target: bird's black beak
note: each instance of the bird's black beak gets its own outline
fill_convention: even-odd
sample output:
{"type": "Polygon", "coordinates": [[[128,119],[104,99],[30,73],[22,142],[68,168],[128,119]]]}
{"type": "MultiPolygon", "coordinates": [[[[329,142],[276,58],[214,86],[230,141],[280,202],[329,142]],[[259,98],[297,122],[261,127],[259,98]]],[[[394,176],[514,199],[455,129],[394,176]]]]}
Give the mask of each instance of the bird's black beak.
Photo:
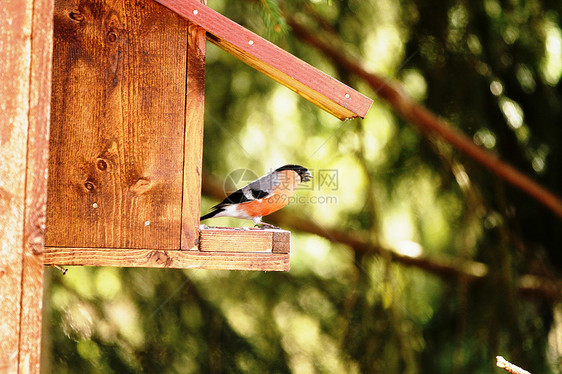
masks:
{"type": "Polygon", "coordinates": [[[307,170],[306,172],[301,175],[301,180],[302,182],[306,182],[310,181],[313,177],[310,171],[307,170]]]}

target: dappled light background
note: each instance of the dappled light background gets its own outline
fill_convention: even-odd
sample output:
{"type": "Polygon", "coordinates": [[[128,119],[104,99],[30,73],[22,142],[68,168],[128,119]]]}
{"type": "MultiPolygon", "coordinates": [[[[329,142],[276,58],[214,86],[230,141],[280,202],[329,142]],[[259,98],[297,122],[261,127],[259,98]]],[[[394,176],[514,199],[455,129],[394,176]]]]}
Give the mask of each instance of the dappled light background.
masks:
{"type": "MultiPolygon", "coordinates": [[[[341,122],[208,42],[203,174],[222,186],[234,170],[247,169],[259,177],[289,162],[308,167],[316,177],[298,190],[295,201],[273,220],[292,232],[291,272],[283,273],[224,271],[103,268],[70,268],[65,277],[52,268],[46,271],[43,371],[59,373],[142,372],[152,373],[287,372],[299,373],[366,372],[397,373],[494,372],[495,356],[500,355],[534,373],[559,373],[562,365],[562,305],[559,285],[562,271],[562,220],[531,197],[504,182],[446,142],[407,123],[369,85],[297,37],[288,25],[289,18],[306,26],[310,34],[340,49],[343,56],[401,86],[406,93],[484,147],[560,196],[562,192],[561,154],[562,130],[562,58],[561,3],[557,1],[451,1],[443,3],[383,0],[371,1],[235,1],[209,0],[209,6],[375,100],[366,119],[341,122]],[[303,221],[319,228],[316,234],[304,228],[303,221]]],[[[220,217],[204,223],[219,226],[252,226],[250,222],[220,217]]],[[[202,213],[219,201],[203,184],[202,213]]],[[[250,181],[240,178],[237,188],[250,181]]]]}

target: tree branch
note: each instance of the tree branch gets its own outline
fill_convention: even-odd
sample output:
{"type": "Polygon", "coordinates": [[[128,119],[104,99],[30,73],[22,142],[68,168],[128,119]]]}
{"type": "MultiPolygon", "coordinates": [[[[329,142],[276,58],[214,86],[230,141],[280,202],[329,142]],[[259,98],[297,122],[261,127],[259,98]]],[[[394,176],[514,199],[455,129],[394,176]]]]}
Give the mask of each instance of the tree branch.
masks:
{"type": "MultiPolygon", "coordinates": [[[[474,261],[445,256],[408,256],[395,249],[372,244],[364,233],[323,226],[317,223],[313,219],[295,215],[287,211],[280,211],[268,217],[269,222],[291,228],[295,230],[320,236],[332,242],[346,245],[352,248],[355,252],[376,255],[382,255],[401,265],[414,267],[438,276],[446,280],[460,280],[467,283],[475,283],[483,280],[489,275],[490,269],[486,264],[474,261]]],[[[562,300],[562,281],[557,279],[553,280],[529,274],[523,276],[518,280],[517,291],[520,295],[531,298],[537,298],[551,300],[562,300]]],[[[202,184],[202,194],[220,200],[226,197],[221,183],[212,177],[204,173],[202,184]]]]}
{"type": "Polygon", "coordinates": [[[285,13],[287,23],[292,29],[294,35],[302,41],[318,49],[338,66],[354,74],[366,82],[378,96],[386,100],[398,115],[408,122],[416,126],[426,135],[432,134],[437,135],[465,154],[481,164],[499,177],[533,197],[554,212],[557,216],[562,217],[562,199],[507,163],[501,160],[495,155],[473,143],[471,139],[420,104],[416,102],[406,94],[400,86],[376,74],[368,72],[358,62],[347,57],[341,48],[337,48],[323,41],[313,32],[309,30],[290,15],[285,13]]]}

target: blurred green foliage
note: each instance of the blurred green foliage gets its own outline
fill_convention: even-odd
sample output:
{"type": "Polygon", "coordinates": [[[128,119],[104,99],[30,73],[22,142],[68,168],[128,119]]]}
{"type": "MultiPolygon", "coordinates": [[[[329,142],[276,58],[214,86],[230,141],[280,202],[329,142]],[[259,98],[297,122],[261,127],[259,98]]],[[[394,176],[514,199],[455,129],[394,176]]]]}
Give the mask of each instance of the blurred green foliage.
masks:
{"type": "MultiPolygon", "coordinates": [[[[504,183],[442,141],[425,136],[394,115],[389,105],[377,100],[366,118],[342,123],[216,47],[208,45],[204,171],[221,179],[240,167],[261,175],[286,163],[299,163],[317,173],[321,170],[337,170],[337,186],[315,180],[312,189],[297,192],[306,199],[285,209],[327,227],[368,234],[372,241],[411,255],[446,255],[483,262],[491,268],[489,276],[479,284],[467,285],[462,277],[445,281],[419,268],[403,267],[384,257],[352,249],[309,234],[293,232],[291,273],[102,268],[71,268],[65,277],[50,268],[46,274],[43,371],[57,373],[207,373],[230,372],[259,373],[292,372],[296,373],[369,372],[394,373],[494,373],[495,355],[501,355],[534,373],[560,373],[562,350],[562,306],[539,298],[523,298],[516,293],[517,280],[523,273],[558,278],[562,269],[562,221],[533,199],[504,183]]],[[[376,93],[314,49],[295,39],[283,18],[282,11],[301,20],[318,36],[341,44],[343,50],[370,70],[400,82],[409,94],[481,144],[556,193],[562,194],[562,94],[561,90],[562,62],[561,1],[507,0],[423,2],[382,0],[314,1],[236,1],[210,0],[208,5],[315,66],[376,99],[376,93]]],[[[208,224],[239,225],[239,220],[217,219],[208,224]]],[[[204,197],[203,212],[217,202],[204,197]]]]}

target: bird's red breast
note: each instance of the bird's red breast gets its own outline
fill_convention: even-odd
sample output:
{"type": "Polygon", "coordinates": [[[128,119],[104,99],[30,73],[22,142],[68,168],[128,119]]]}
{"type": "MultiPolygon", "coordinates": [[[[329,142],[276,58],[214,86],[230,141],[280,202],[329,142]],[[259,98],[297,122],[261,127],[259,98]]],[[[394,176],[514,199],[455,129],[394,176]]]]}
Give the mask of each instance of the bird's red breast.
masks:
{"type": "Polygon", "coordinates": [[[252,217],[262,217],[270,214],[287,206],[291,198],[294,194],[300,182],[300,178],[297,173],[291,170],[284,170],[280,172],[280,183],[272,189],[271,194],[267,197],[239,204],[238,209],[252,217]]]}

